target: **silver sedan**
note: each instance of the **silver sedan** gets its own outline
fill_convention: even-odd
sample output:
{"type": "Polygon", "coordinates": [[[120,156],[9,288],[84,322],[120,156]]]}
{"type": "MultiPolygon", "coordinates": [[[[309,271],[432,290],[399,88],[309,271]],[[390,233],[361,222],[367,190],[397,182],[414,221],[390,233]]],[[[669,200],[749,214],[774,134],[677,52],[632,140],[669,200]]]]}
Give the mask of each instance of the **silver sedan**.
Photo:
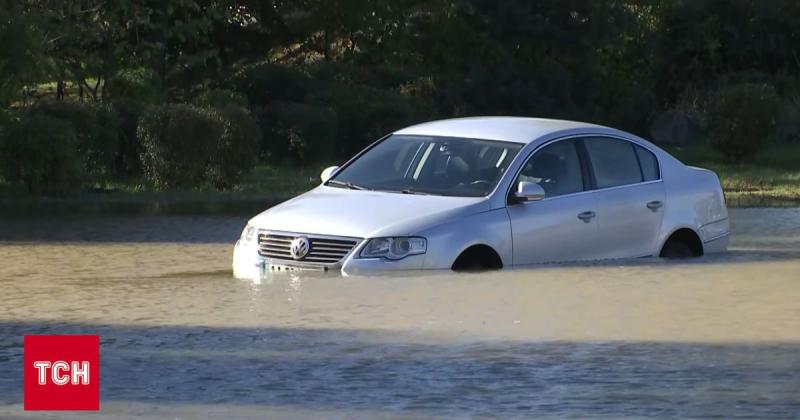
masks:
{"type": "Polygon", "coordinates": [[[730,226],[719,178],[712,171],[686,166],[656,145],[631,134],[602,126],[569,121],[504,117],[477,117],[429,122],[399,130],[377,141],[341,166],[325,169],[319,187],[260,213],[249,221],[234,249],[233,268],[236,277],[252,278],[272,271],[302,269],[339,270],[345,275],[379,271],[427,269],[496,269],[541,263],[628,258],[649,256],[690,257],[726,250],[730,226]]]}

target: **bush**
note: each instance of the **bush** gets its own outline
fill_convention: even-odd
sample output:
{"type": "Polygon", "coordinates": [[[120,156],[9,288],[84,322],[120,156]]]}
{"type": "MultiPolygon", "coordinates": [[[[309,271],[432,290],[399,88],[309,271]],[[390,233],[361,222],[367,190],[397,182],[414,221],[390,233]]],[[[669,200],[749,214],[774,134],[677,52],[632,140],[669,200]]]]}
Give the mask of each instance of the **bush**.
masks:
{"type": "Polygon", "coordinates": [[[220,110],[181,104],[153,107],[147,110],[140,119],[137,135],[142,148],[141,158],[146,178],[158,189],[202,186],[229,187],[239,181],[242,175],[251,169],[255,162],[255,150],[261,133],[248,111],[240,107],[230,106],[220,110]]]}
{"type": "MultiPolygon", "coordinates": [[[[274,111],[277,122],[273,129],[273,140],[270,146],[280,151],[286,151],[291,158],[302,160],[328,156],[335,154],[338,129],[337,114],[327,107],[315,104],[295,103],[280,103],[275,106],[274,111]]],[[[281,156],[285,156],[282,152],[281,156]]]]}
{"type": "Polygon", "coordinates": [[[207,178],[207,171],[215,144],[222,135],[223,127],[218,116],[213,110],[187,105],[165,105],[150,108],[141,116],[137,130],[137,137],[142,148],[141,160],[146,178],[158,189],[196,186],[207,178]]]}
{"type": "Polygon", "coordinates": [[[429,114],[421,100],[393,91],[384,91],[370,88],[340,84],[334,84],[309,96],[307,102],[313,103],[333,111],[337,117],[338,139],[331,148],[334,155],[341,158],[348,157],[379,138],[393,131],[426,118],[429,114]]]}
{"type": "Polygon", "coordinates": [[[59,101],[57,102],[45,102],[37,104],[27,109],[26,114],[33,116],[45,116],[61,120],[69,124],[72,128],[77,140],[76,144],[79,155],[83,157],[85,171],[96,180],[105,180],[113,177],[115,161],[120,149],[120,118],[112,107],[105,105],[87,105],[79,102],[59,101]]]}
{"type": "Polygon", "coordinates": [[[800,97],[796,96],[793,96],[786,99],[781,106],[780,118],[776,128],[779,138],[784,141],[791,142],[800,142],[800,97]]]}
{"type": "Polygon", "coordinates": [[[229,188],[239,182],[242,178],[257,163],[258,148],[262,135],[261,131],[255,120],[247,109],[240,106],[230,105],[217,110],[222,120],[224,127],[223,133],[215,145],[216,151],[211,162],[210,180],[216,188],[229,188]]]}
{"type": "Polygon", "coordinates": [[[711,105],[709,112],[709,132],[711,145],[722,154],[724,159],[729,162],[740,162],[752,159],[755,155],[770,139],[774,133],[776,118],[779,108],[779,100],[774,88],[769,85],[748,83],[725,88],[718,92],[711,105]]]}
{"type": "Polygon", "coordinates": [[[164,94],[160,79],[154,71],[144,68],[135,68],[133,69],[125,69],[116,74],[115,76],[106,88],[109,96],[114,99],[126,98],[135,100],[141,102],[153,104],[159,103],[164,100],[164,94]]]}
{"type": "Polygon", "coordinates": [[[248,108],[249,105],[246,97],[238,92],[226,89],[210,89],[199,95],[193,102],[194,105],[202,107],[207,107],[220,109],[230,106],[236,106],[244,108],[248,108]]]}
{"type": "Polygon", "coordinates": [[[18,121],[10,123],[3,134],[3,138],[0,142],[0,170],[4,178],[12,184],[24,186],[30,193],[39,193],[60,194],[77,190],[81,186],[84,175],[84,166],[77,147],[78,140],[75,131],[69,122],[47,116],[45,115],[25,115],[18,121]]]}

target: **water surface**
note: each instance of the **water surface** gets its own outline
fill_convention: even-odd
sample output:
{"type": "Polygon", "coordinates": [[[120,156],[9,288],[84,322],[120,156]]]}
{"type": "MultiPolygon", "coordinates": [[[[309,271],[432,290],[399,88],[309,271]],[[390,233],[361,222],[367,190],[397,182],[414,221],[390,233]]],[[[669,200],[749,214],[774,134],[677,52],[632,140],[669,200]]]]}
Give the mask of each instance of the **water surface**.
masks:
{"type": "Polygon", "coordinates": [[[734,230],[731,253],[678,263],[655,259],[563,266],[546,266],[481,274],[419,273],[397,276],[343,278],[329,275],[279,275],[259,282],[234,280],[230,272],[231,247],[247,216],[169,216],[19,217],[0,222],[0,417],[22,416],[22,336],[26,334],[98,334],[101,338],[101,414],[114,417],[308,417],[593,416],[603,417],[646,416],[797,417],[800,413],[800,209],[735,209],[731,211],[734,230]]]}

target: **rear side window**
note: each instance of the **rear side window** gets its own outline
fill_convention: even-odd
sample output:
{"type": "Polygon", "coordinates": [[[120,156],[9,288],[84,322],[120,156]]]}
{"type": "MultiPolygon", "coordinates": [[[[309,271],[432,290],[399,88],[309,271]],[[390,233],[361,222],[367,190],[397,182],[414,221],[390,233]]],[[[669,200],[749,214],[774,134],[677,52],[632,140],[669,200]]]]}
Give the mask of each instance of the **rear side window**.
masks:
{"type": "Polygon", "coordinates": [[[643,177],[633,143],[622,140],[607,138],[589,138],[583,140],[589,156],[596,183],[597,188],[605,188],[633,184],[643,182],[643,177]]]}
{"type": "Polygon", "coordinates": [[[644,181],[651,181],[660,179],[659,168],[657,159],[653,153],[638,145],[634,145],[635,150],[641,166],[644,181]]]}

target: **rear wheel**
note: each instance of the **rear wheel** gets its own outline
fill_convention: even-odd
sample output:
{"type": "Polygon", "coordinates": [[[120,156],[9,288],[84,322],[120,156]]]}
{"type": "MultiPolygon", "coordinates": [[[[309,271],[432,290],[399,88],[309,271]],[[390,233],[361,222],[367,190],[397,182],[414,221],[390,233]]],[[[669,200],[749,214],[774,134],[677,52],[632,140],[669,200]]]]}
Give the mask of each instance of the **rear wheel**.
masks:
{"type": "Polygon", "coordinates": [[[696,233],[689,229],[680,229],[671,235],[664,245],[660,253],[660,257],[671,259],[679,259],[697,257],[703,255],[703,250],[702,243],[696,233]]]}
{"type": "Polygon", "coordinates": [[[687,244],[683,242],[677,241],[671,241],[666,244],[662,250],[660,256],[663,258],[674,259],[689,258],[694,256],[691,250],[687,244]]]}

